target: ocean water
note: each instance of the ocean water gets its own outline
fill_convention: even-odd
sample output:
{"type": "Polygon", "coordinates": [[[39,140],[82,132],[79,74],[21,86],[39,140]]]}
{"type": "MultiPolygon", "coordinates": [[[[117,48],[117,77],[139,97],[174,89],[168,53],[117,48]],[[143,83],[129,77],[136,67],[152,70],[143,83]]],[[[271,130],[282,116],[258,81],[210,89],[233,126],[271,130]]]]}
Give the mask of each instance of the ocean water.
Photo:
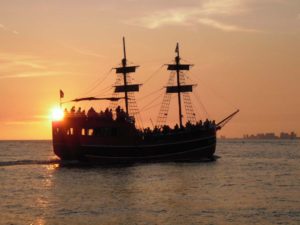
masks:
{"type": "Polygon", "coordinates": [[[280,141],[259,141],[226,140],[218,142],[216,155],[220,156],[216,161],[207,163],[184,163],[140,164],[124,167],[106,167],[79,165],[74,162],[63,164],[53,155],[51,141],[0,141],[0,224],[6,225],[19,224],[53,225],[58,224],[126,224],[130,225],[139,224],[151,225],[158,224],[182,224],[186,225],[193,224],[300,224],[300,140],[280,141]]]}

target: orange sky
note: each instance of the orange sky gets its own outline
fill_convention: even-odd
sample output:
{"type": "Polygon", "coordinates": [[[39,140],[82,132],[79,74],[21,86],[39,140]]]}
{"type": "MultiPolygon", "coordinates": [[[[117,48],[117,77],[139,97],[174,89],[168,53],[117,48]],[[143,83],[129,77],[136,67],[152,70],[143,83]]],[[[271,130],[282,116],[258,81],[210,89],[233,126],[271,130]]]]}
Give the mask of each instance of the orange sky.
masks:
{"type": "MultiPolygon", "coordinates": [[[[108,1],[90,0],[25,0],[0,0],[0,99],[1,103],[0,118],[0,139],[51,139],[51,124],[48,118],[52,107],[58,105],[59,89],[64,89],[66,99],[104,93],[103,89],[111,86],[117,77],[112,71],[107,78],[95,91],[87,92],[90,87],[105,76],[110,69],[119,64],[122,56],[122,36],[126,36],[128,60],[141,66],[133,76],[137,83],[143,83],[156,71],[151,80],[141,87],[141,93],[135,95],[138,99],[165,85],[169,76],[165,69],[158,70],[162,65],[171,61],[174,56],[176,42],[180,43],[182,58],[195,65],[188,75],[197,84],[196,93],[192,98],[197,114],[203,118],[207,116],[218,121],[237,108],[242,111],[219,133],[230,137],[240,137],[246,133],[294,131],[300,136],[300,0],[188,0],[184,1],[144,0],[112,0],[108,1]],[[205,107],[207,115],[195,100],[196,94],[205,107]]],[[[142,114],[145,125],[150,125],[150,118],[155,122],[160,106],[156,105],[142,114]]],[[[155,98],[162,98],[162,91],[138,102],[140,109],[145,108],[155,98]]],[[[178,116],[171,113],[169,122],[176,121],[178,116]]],[[[97,105],[99,109],[108,105],[104,102],[97,105]]]]}

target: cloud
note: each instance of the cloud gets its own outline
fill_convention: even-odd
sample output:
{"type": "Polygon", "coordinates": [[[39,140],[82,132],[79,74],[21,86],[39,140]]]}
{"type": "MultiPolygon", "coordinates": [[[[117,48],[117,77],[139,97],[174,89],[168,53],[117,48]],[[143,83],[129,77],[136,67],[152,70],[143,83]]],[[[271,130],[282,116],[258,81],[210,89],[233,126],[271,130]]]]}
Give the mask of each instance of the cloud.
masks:
{"type": "Polygon", "coordinates": [[[231,32],[235,31],[244,32],[253,32],[257,30],[239,26],[235,24],[226,23],[222,22],[227,19],[231,19],[235,16],[244,14],[249,10],[246,6],[247,0],[207,0],[201,3],[201,2],[194,6],[175,8],[167,10],[152,12],[145,16],[138,18],[131,19],[126,21],[127,24],[144,27],[150,29],[155,29],[161,27],[170,25],[183,26],[196,26],[200,24],[224,31],[231,32]]]}
{"type": "Polygon", "coordinates": [[[34,62],[22,61],[15,61],[17,62],[13,62],[13,64],[18,65],[20,65],[33,68],[34,69],[44,69],[48,68],[46,66],[41,64],[41,63],[34,62]]]}
{"type": "Polygon", "coordinates": [[[28,125],[39,124],[42,122],[34,121],[8,121],[3,124],[8,125],[28,125]]]}
{"type": "Polygon", "coordinates": [[[0,70],[0,79],[22,78],[37,77],[56,76],[67,75],[71,74],[69,72],[63,71],[62,72],[60,68],[62,64],[43,59],[35,56],[29,55],[23,55],[7,53],[0,53],[0,61],[1,65],[0,70]]]}
{"type": "Polygon", "coordinates": [[[80,49],[76,47],[72,46],[62,43],[58,43],[61,45],[65,48],[69,49],[73,51],[82,55],[90,56],[98,58],[105,58],[105,56],[100,54],[95,53],[89,50],[81,49],[80,49]]]}
{"type": "Polygon", "coordinates": [[[2,24],[0,24],[0,29],[1,29],[12,34],[17,35],[19,34],[19,32],[15,30],[12,30],[8,28],[2,24]]]}
{"type": "Polygon", "coordinates": [[[83,50],[75,48],[72,48],[72,50],[82,55],[90,56],[98,58],[104,58],[104,56],[99,54],[97,54],[87,50],[83,50]]]}
{"type": "Polygon", "coordinates": [[[126,22],[129,24],[135,25],[148,28],[150,29],[154,29],[162,26],[169,25],[189,25],[189,22],[190,18],[198,13],[194,10],[173,9],[173,10],[166,11],[162,12],[156,12],[151,14],[153,15],[143,17],[141,18],[129,20],[126,22]]]}
{"type": "Polygon", "coordinates": [[[42,123],[46,120],[12,120],[10,121],[5,121],[4,124],[7,125],[37,125],[42,123]]]}
{"type": "Polygon", "coordinates": [[[55,76],[59,76],[68,74],[69,73],[58,71],[50,71],[48,72],[32,72],[16,73],[8,75],[0,75],[0,79],[20,78],[40,77],[55,76]]]}
{"type": "Polygon", "coordinates": [[[0,59],[2,63],[13,64],[17,64],[21,65],[22,64],[32,67],[39,67],[42,65],[39,65],[45,61],[42,60],[38,57],[31,55],[16,54],[10,53],[2,53],[4,52],[0,53],[0,59]]]}
{"type": "Polygon", "coordinates": [[[228,15],[232,16],[233,15],[240,14],[247,11],[247,10],[244,3],[247,1],[239,0],[210,0],[203,3],[201,8],[200,10],[202,15],[228,15]]]}
{"type": "Polygon", "coordinates": [[[204,25],[207,25],[211,27],[219,29],[225,31],[229,32],[232,31],[252,32],[258,32],[258,30],[245,28],[234,25],[231,25],[225,24],[221,22],[216,21],[212,19],[206,18],[201,18],[197,21],[200,23],[204,25]]]}
{"type": "Polygon", "coordinates": [[[28,55],[23,55],[8,53],[0,53],[0,59],[1,65],[0,70],[0,74],[15,73],[20,71],[24,72],[25,71],[32,71],[37,70],[46,69],[46,63],[44,62],[40,59],[39,58],[28,55]]]}
{"type": "Polygon", "coordinates": [[[20,115],[16,116],[13,119],[11,118],[6,119],[2,118],[1,117],[0,122],[4,123],[6,125],[31,125],[43,123],[45,121],[49,120],[49,116],[45,115],[35,115],[31,116],[20,115]]]}

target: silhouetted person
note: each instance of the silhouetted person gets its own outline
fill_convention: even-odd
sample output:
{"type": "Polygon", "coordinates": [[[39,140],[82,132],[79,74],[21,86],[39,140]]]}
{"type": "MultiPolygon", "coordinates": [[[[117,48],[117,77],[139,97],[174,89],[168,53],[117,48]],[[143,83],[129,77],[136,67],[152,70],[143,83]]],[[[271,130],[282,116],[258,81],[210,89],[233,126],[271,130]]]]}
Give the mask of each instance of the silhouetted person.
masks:
{"type": "Polygon", "coordinates": [[[79,107],[76,113],[76,117],[81,117],[82,116],[81,107],[79,107]]]}
{"type": "Polygon", "coordinates": [[[91,107],[88,111],[87,115],[89,119],[90,118],[96,118],[98,116],[96,111],[95,111],[93,107],[91,107]]]}
{"type": "Polygon", "coordinates": [[[67,117],[69,116],[69,113],[66,107],[64,110],[64,116],[67,117]]]}
{"type": "Polygon", "coordinates": [[[204,125],[204,128],[207,129],[209,128],[209,125],[210,123],[208,119],[206,119],[203,125],[204,125]]]}
{"type": "Polygon", "coordinates": [[[105,117],[105,119],[109,120],[112,120],[112,111],[107,108],[106,109],[104,113],[105,117]]]}

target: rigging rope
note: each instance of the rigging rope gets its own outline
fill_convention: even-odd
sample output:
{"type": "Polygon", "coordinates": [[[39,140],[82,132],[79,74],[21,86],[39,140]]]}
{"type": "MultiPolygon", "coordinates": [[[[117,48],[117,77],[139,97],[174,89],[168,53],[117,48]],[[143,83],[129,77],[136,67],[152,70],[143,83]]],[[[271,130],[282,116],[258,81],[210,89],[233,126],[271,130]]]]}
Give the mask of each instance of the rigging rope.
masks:
{"type": "Polygon", "coordinates": [[[114,87],[110,86],[111,87],[108,87],[104,89],[96,95],[96,97],[100,97],[101,95],[101,97],[112,90],[114,87]]]}
{"type": "Polygon", "coordinates": [[[158,89],[146,95],[141,97],[138,99],[139,101],[148,97],[156,93],[159,93],[160,90],[164,89],[164,87],[159,89],[158,89]]]}
{"type": "Polygon", "coordinates": [[[196,92],[193,92],[194,96],[195,96],[196,100],[197,101],[199,105],[205,113],[207,118],[209,118],[210,117],[204,105],[200,99],[200,97],[196,95],[196,92]]]}
{"type": "MultiPolygon", "coordinates": [[[[214,89],[210,86],[206,84],[208,83],[203,82],[200,78],[196,77],[194,77],[197,81],[197,83],[203,84],[203,87],[206,87],[210,92],[216,96],[221,99],[229,105],[234,108],[236,109],[238,108],[227,99],[223,96],[217,93],[219,92],[215,91],[215,89],[214,89]]],[[[192,79],[191,78],[187,78],[190,79],[192,82],[192,79]]]]}
{"type": "Polygon", "coordinates": [[[143,83],[144,84],[145,84],[151,80],[157,73],[158,75],[158,72],[162,69],[160,68],[164,67],[164,65],[162,65],[151,74],[150,75],[143,83]]]}
{"type": "Polygon", "coordinates": [[[87,95],[87,94],[92,92],[94,90],[101,84],[105,81],[113,69],[112,67],[108,72],[104,74],[104,76],[100,81],[100,78],[99,78],[95,81],[93,86],[90,88],[85,90],[82,94],[83,95],[87,95]]]}
{"type": "MultiPolygon", "coordinates": [[[[146,107],[142,110],[144,111],[148,111],[148,110],[153,108],[154,107],[159,106],[157,105],[161,105],[161,101],[160,103],[158,103],[154,105],[148,107],[144,106],[146,107]]],[[[172,99],[176,96],[171,96],[171,100],[172,99]]]]}
{"type": "Polygon", "coordinates": [[[147,108],[152,107],[152,105],[150,105],[159,100],[160,100],[160,99],[156,97],[157,98],[155,98],[150,102],[143,107],[141,108],[141,112],[142,111],[147,108]]]}

